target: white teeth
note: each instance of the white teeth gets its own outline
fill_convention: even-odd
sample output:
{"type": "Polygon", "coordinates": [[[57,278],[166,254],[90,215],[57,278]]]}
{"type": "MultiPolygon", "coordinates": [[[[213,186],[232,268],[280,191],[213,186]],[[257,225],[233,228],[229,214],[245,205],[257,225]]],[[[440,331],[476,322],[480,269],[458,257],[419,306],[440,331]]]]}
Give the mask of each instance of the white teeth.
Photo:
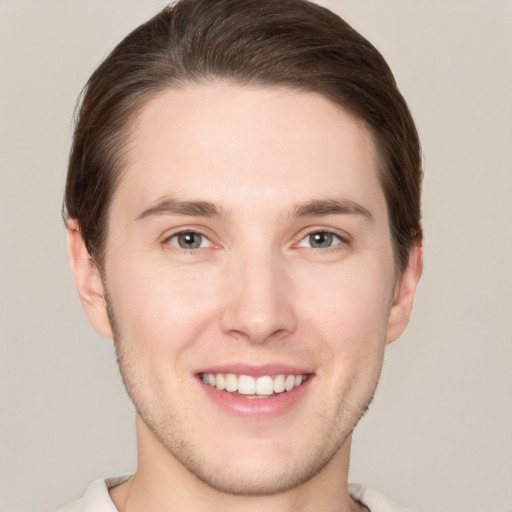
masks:
{"type": "Polygon", "coordinates": [[[295,382],[295,377],[294,375],[290,375],[286,377],[285,384],[285,389],[286,391],[290,391],[294,388],[295,382]]]}
{"type": "Polygon", "coordinates": [[[242,395],[250,397],[266,397],[286,391],[290,391],[299,386],[306,380],[306,376],[302,375],[287,375],[281,374],[274,377],[270,376],[261,376],[256,378],[247,375],[223,374],[204,373],[199,376],[203,383],[210,386],[215,387],[219,390],[225,390],[229,392],[237,392],[242,395]]]}
{"type": "Polygon", "coordinates": [[[233,374],[227,374],[225,378],[225,387],[226,391],[230,392],[234,392],[237,391],[238,387],[238,381],[237,377],[233,374]]]}
{"type": "Polygon", "coordinates": [[[256,386],[255,381],[253,377],[244,375],[240,375],[238,379],[238,393],[246,395],[254,395],[256,390],[256,386]]]}
{"type": "Polygon", "coordinates": [[[269,376],[261,376],[256,381],[256,394],[261,395],[272,395],[274,391],[273,388],[273,379],[269,376]]]}
{"type": "Polygon", "coordinates": [[[285,391],[285,376],[281,374],[277,376],[274,380],[273,389],[275,393],[281,393],[285,391]]]}
{"type": "Polygon", "coordinates": [[[221,374],[217,374],[216,379],[216,388],[219,390],[223,390],[226,388],[225,379],[223,375],[221,374]]]}

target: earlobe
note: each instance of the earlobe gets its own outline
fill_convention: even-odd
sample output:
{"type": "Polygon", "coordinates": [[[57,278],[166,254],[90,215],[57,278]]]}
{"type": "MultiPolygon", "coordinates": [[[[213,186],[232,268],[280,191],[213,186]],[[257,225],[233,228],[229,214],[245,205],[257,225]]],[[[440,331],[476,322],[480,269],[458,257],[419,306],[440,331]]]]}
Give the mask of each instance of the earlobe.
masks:
{"type": "Polygon", "coordinates": [[[103,285],[99,269],[92,259],[86,247],[82,237],[80,229],[76,220],[72,219],[68,221],[68,256],[76,287],[81,301],[90,323],[95,330],[100,334],[108,338],[112,339],[112,332],[108,317],[103,285]]]}
{"type": "Polygon", "coordinates": [[[401,277],[389,312],[386,342],[388,344],[396,340],[403,332],[408,324],[417,285],[421,276],[423,264],[421,239],[410,249],[409,253],[408,264],[401,277]]]}

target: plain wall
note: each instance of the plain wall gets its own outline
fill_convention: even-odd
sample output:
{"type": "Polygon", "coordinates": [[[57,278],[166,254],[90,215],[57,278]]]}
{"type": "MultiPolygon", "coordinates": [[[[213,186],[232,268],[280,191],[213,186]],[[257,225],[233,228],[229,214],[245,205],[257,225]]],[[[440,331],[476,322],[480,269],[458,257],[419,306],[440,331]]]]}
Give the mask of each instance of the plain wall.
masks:
{"type": "MultiPolygon", "coordinates": [[[[333,0],[326,3],[371,40],[387,58],[416,119],[423,143],[426,174],[424,188],[425,267],[410,325],[404,336],[387,349],[385,366],[376,399],[354,434],[351,480],[376,486],[410,507],[423,512],[512,512],[512,167],[511,162],[512,126],[512,0],[333,0]]],[[[60,211],[75,100],[90,73],[126,33],[166,4],[162,1],[0,0],[0,328],[0,512],[47,511],[81,495],[92,479],[135,470],[134,413],[120,382],[111,341],[101,339],[89,326],[77,298],[65,254],[66,238],[60,211]]]]}

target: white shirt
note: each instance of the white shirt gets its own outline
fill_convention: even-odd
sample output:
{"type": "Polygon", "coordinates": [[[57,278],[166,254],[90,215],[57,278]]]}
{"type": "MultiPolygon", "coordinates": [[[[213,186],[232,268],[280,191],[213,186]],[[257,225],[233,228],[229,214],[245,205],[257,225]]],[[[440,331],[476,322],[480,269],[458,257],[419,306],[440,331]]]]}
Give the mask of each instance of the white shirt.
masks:
{"type": "MultiPolygon", "coordinates": [[[[54,512],[119,512],[109,496],[109,489],[118,485],[126,481],[131,476],[122,476],[112,478],[96,480],[89,487],[83,497],[59,509],[54,512]]],[[[352,498],[365,506],[372,512],[412,512],[410,509],[402,507],[394,502],[383,493],[374,488],[357,484],[349,484],[349,492],[352,498]]]]}

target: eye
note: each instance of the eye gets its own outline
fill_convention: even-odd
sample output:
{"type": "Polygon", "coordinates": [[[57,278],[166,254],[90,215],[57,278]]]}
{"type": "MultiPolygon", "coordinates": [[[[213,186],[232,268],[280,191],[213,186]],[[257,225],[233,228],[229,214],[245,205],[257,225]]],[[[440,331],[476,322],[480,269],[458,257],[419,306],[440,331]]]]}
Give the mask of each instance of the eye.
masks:
{"type": "Polygon", "coordinates": [[[199,233],[192,231],[184,231],[175,234],[167,239],[167,242],[175,246],[185,250],[197,249],[207,247],[211,245],[211,244],[207,237],[199,233]]]}
{"type": "Polygon", "coordinates": [[[330,248],[339,244],[343,241],[341,237],[331,232],[325,231],[318,231],[310,233],[301,240],[298,245],[300,247],[309,247],[317,249],[325,249],[330,248]]]}

